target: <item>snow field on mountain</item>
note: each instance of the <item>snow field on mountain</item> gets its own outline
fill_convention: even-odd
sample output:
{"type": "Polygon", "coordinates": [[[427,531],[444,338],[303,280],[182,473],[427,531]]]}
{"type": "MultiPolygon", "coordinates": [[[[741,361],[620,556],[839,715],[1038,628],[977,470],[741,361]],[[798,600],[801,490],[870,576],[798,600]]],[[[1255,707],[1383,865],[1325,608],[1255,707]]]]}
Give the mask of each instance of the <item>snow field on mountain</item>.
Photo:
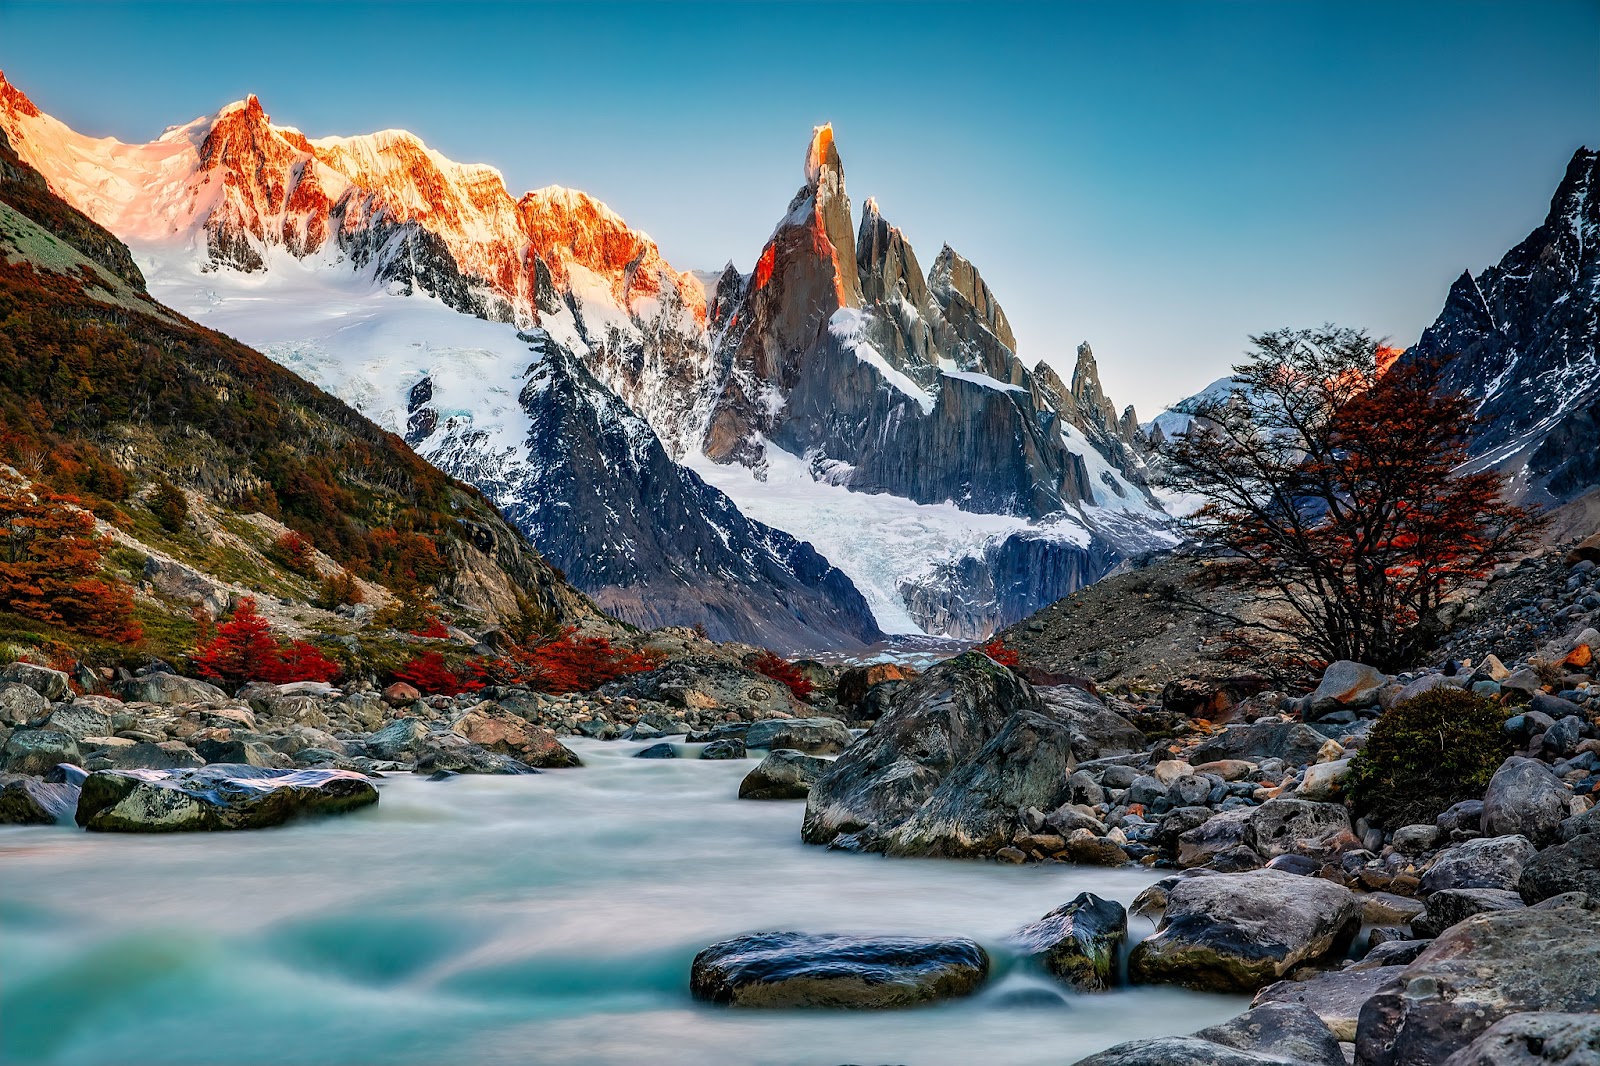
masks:
{"type": "Polygon", "coordinates": [[[1021,517],[965,512],[951,503],[925,504],[886,494],[868,494],[817,481],[804,460],[766,441],[767,479],[759,482],[751,469],[735,464],[719,465],[696,451],[682,461],[706,481],[729,496],[745,515],[807,541],[854,582],[871,607],[879,627],[889,634],[924,634],[924,630],[910,617],[900,587],[928,579],[939,565],[982,554],[988,544],[1025,530],[1087,546],[1091,534],[1069,518],[1050,525],[1036,525],[1021,517]]]}

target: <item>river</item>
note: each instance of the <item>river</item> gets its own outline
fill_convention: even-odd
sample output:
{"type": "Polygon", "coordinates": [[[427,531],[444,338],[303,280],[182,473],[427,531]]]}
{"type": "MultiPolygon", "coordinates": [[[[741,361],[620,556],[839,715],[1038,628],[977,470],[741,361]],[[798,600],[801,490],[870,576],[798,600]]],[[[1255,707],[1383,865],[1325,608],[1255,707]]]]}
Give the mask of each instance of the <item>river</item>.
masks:
{"type": "Polygon", "coordinates": [[[0,829],[0,1061],[65,1063],[606,1064],[833,1066],[842,1063],[1064,1065],[1122,1039],[1188,1032],[1237,1014],[1245,1000],[1150,987],[1091,996],[1071,993],[1005,951],[1006,934],[1087,889],[1127,904],[1154,876],[1146,871],[901,859],[833,853],[798,842],[803,803],[737,801],[736,785],[754,761],[633,760],[640,743],[574,741],[586,767],[525,777],[384,778],[379,805],[350,815],[255,832],[157,836],[90,834],[64,827],[0,829]],[[696,1004],[687,993],[689,962],[700,947],[742,933],[770,929],[972,936],[991,950],[996,972],[974,999],[904,1012],[739,1011],[696,1004]]]}

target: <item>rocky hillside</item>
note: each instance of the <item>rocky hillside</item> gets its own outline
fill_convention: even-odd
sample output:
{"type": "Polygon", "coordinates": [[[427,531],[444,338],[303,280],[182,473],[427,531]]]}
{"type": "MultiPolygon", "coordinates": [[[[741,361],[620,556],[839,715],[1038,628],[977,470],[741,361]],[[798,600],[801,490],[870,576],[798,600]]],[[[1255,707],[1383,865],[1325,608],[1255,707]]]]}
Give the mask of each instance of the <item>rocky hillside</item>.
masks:
{"type": "MultiPolygon", "coordinates": [[[[301,606],[303,614],[284,621],[295,631],[349,632],[387,607],[405,604],[434,609],[469,631],[535,619],[545,624],[611,625],[587,598],[568,585],[477,491],[452,480],[416,457],[399,439],[255,351],[194,324],[149,298],[124,246],[55,196],[0,135],[0,370],[0,460],[37,485],[73,495],[115,542],[108,565],[140,589],[139,610],[153,652],[182,647],[195,605],[217,614],[245,594],[301,606]],[[342,611],[310,607],[334,578],[348,579],[342,611]],[[288,558],[282,544],[291,533],[305,546],[288,558]]],[[[26,643],[69,643],[73,639],[7,615],[9,635],[26,643]]]]}
{"type": "Polygon", "coordinates": [[[1468,270],[1454,283],[1440,316],[1403,359],[1443,359],[1445,386],[1477,399],[1480,424],[1472,448],[1480,464],[1508,471],[1518,498],[1541,503],[1567,501],[1600,484],[1600,380],[1594,372],[1600,353],[1600,152],[1578,149],[1558,186],[1543,224],[1493,266],[1475,276],[1468,270]]]}

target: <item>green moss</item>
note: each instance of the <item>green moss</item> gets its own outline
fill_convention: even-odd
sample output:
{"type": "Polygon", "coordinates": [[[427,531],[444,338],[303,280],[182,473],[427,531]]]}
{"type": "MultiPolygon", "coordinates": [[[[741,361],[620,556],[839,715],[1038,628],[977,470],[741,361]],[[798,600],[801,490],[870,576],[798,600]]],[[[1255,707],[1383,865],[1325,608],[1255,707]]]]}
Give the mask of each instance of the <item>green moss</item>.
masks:
{"type": "Polygon", "coordinates": [[[1378,721],[1352,765],[1348,789],[1352,809],[1391,829],[1411,824],[1432,823],[1437,815],[1459,801],[1481,797],[1494,773],[1512,751],[1512,744],[1502,729],[1506,714],[1500,705],[1455,688],[1436,688],[1395,706],[1378,721]]]}

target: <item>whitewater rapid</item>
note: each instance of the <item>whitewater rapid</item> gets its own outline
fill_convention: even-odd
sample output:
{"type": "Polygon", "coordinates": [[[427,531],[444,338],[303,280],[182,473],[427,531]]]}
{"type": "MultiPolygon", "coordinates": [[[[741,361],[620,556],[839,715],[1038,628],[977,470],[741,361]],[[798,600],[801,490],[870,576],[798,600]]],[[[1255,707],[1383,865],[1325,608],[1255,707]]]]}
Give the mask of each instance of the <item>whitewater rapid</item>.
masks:
{"type": "Polygon", "coordinates": [[[161,836],[95,835],[60,826],[0,829],[0,1061],[80,1063],[547,1064],[839,1064],[1064,1064],[1123,1039],[1188,1032],[1239,1013],[1243,999],[1148,987],[1093,996],[1072,993],[1006,951],[1006,935],[1086,889],[1126,903],[1155,876],[1140,870],[900,859],[834,853],[798,842],[803,803],[737,801],[736,786],[755,761],[633,760],[642,743],[573,741],[586,767],[526,777],[384,778],[378,806],[346,816],[253,832],[161,836]],[[736,1011],[697,1004],[687,993],[688,964],[700,947],[742,933],[769,929],[971,936],[988,947],[996,966],[987,988],[972,1000],[905,1012],[736,1011]]]}

